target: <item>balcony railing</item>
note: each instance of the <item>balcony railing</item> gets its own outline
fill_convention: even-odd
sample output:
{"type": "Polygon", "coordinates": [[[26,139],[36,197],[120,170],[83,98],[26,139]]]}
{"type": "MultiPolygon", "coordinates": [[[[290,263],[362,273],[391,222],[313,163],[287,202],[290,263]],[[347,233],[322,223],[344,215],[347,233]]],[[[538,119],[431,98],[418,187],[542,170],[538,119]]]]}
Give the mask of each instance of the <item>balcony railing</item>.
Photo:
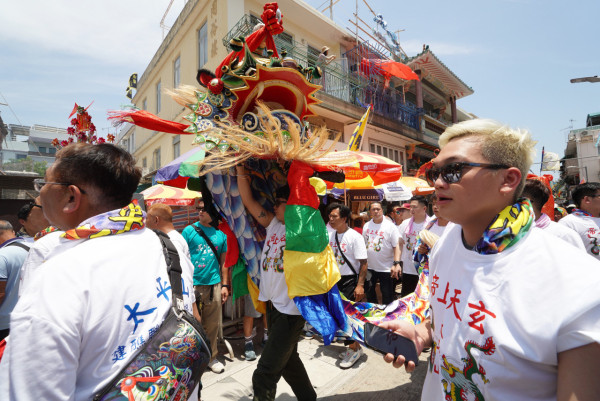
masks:
{"type": "MultiPolygon", "coordinates": [[[[355,72],[357,68],[356,64],[352,65],[347,58],[336,59],[326,66],[322,66],[323,74],[322,78],[312,80],[311,82],[321,85],[323,92],[340,100],[359,106],[364,107],[369,104],[373,104],[373,112],[389,119],[398,121],[414,129],[419,131],[419,113],[415,105],[409,102],[403,102],[404,97],[402,93],[392,88],[383,89],[383,84],[379,81],[368,80],[363,76],[355,72]]],[[[279,53],[285,49],[288,56],[294,59],[302,66],[315,65],[316,57],[307,46],[297,42],[290,35],[278,35],[273,38],[279,53]]],[[[251,15],[244,15],[223,39],[223,43],[227,48],[230,40],[235,37],[246,36],[251,33],[255,25],[261,22],[258,18],[251,15]]]]}

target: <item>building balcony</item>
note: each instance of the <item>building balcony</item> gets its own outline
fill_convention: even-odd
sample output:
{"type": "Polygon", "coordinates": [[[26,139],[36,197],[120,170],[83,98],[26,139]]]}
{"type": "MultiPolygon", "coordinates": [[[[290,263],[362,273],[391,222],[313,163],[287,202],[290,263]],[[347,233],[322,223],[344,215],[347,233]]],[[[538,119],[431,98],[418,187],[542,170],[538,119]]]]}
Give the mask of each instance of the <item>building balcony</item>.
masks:
{"type": "MultiPolygon", "coordinates": [[[[337,59],[322,68],[322,78],[310,80],[311,82],[322,86],[322,92],[338,100],[364,108],[371,104],[373,105],[373,113],[402,124],[420,132],[419,121],[419,112],[414,104],[404,101],[404,94],[392,87],[384,88],[383,82],[370,81],[355,71],[359,69],[356,64],[352,65],[347,58],[337,59]]],[[[318,56],[314,50],[295,41],[290,35],[281,34],[274,37],[274,41],[280,54],[284,49],[288,56],[296,60],[300,66],[315,66],[318,56]]],[[[241,36],[246,36],[251,33],[255,25],[260,22],[259,18],[245,14],[223,39],[223,44],[228,47],[230,39],[241,36]]],[[[321,105],[327,108],[327,103],[321,105]]]]}

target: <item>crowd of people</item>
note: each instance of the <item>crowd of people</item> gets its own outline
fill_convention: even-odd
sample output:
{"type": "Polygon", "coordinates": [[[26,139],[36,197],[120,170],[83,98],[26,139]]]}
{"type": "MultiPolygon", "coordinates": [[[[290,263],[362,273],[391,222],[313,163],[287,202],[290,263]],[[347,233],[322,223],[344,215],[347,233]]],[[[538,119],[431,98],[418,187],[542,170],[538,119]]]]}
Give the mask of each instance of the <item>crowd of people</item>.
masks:
{"type": "MultiPolygon", "coordinates": [[[[388,320],[381,325],[414,341],[418,354],[430,348],[428,372],[421,399],[593,400],[600,391],[595,377],[600,368],[600,182],[581,183],[571,194],[575,208],[557,222],[541,211],[551,195],[548,187],[539,180],[525,178],[532,163],[533,142],[529,134],[486,120],[472,120],[449,127],[440,138],[440,150],[426,176],[436,191],[431,197],[415,196],[403,204],[370,202],[367,222],[342,203],[328,204],[325,212],[330,243],[341,277],[336,286],[348,301],[387,304],[413,293],[419,281],[418,260],[426,255],[429,261],[430,317],[418,325],[402,320],[388,320]],[[420,237],[426,231],[436,236],[435,246],[420,237]]],[[[90,399],[108,383],[153,334],[170,309],[171,286],[160,240],[150,229],[165,232],[176,247],[181,261],[184,307],[202,323],[213,353],[208,367],[217,374],[226,368],[217,358],[223,305],[231,295],[231,273],[224,263],[231,238],[216,227],[219,223],[201,198],[195,204],[198,221],[177,232],[170,206],[155,203],[145,212],[132,198],[142,176],[131,154],[111,144],[73,144],[60,150],[44,178],[34,183],[41,194],[17,214],[23,229],[16,234],[9,222],[0,221],[0,333],[8,342],[0,363],[0,399],[90,399]]],[[[255,400],[273,400],[282,376],[299,400],[315,400],[317,396],[297,349],[306,322],[289,294],[282,261],[286,244],[285,210],[290,188],[278,188],[270,211],[254,198],[250,174],[240,165],[235,170],[240,196],[248,214],[267,231],[260,263],[261,277],[258,301],[266,302],[266,314],[258,312],[249,296],[244,296],[244,356],[249,362],[257,358],[253,343],[255,319],[264,318],[263,348],[252,381],[255,400]]],[[[359,341],[347,339],[348,348],[340,354],[342,370],[359,363],[364,352],[359,341]]],[[[402,355],[386,354],[385,361],[411,372],[416,366],[402,355]]]]}

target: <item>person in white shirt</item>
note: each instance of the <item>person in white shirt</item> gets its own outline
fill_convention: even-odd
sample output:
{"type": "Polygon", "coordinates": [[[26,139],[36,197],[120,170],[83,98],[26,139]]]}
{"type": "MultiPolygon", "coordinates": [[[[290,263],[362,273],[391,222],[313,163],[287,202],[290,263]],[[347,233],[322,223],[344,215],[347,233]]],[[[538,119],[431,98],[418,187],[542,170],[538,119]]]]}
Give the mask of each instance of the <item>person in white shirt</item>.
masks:
{"type": "MultiPolygon", "coordinates": [[[[432,348],[421,400],[439,400],[452,398],[520,401],[531,400],[596,400],[600,391],[600,382],[597,378],[600,366],[600,262],[543,230],[534,228],[533,211],[528,200],[520,197],[533,157],[535,143],[527,132],[511,129],[494,121],[474,119],[453,125],[440,136],[440,150],[426,176],[437,192],[440,213],[452,222],[432,250],[429,261],[431,318],[416,326],[409,322],[398,320],[381,325],[414,341],[418,354],[426,347],[432,348]]],[[[407,371],[413,371],[416,365],[401,355],[386,354],[383,359],[397,367],[406,366],[407,371]]]]}
{"type": "Polygon", "coordinates": [[[394,278],[399,278],[400,270],[400,251],[398,243],[399,239],[399,235],[398,230],[394,223],[388,219],[384,218],[381,203],[377,202],[372,202],[369,209],[372,219],[363,226],[363,236],[365,240],[367,248],[368,269],[371,274],[371,278],[368,285],[367,298],[368,302],[378,303],[375,289],[377,282],[379,282],[382,296],[382,304],[388,304],[395,300],[394,278]]]}
{"type": "Polygon", "coordinates": [[[396,226],[400,226],[401,225],[403,221],[407,220],[411,217],[410,208],[410,203],[403,203],[403,204],[393,207],[393,212],[392,216],[396,226]]]}
{"type": "Polygon", "coordinates": [[[411,218],[403,222],[398,228],[400,235],[399,245],[401,254],[400,259],[402,286],[400,297],[403,297],[414,292],[419,280],[419,276],[413,260],[413,253],[419,232],[425,228],[430,219],[427,213],[428,201],[423,195],[417,195],[410,199],[410,204],[411,218]]]}
{"type": "Polygon", "coordinates": [[[535,225],[558,237],[584,251],[586,250],[583,242],[577,232],[567,226],[561,225],[551,220],[549,216],[542,212],[542,209],[550,197],[550,190],[541,180],[535,179],[527,179],[522,195],[530,200],[535,214],[535,225]]]}
{"type": "Polygon", "coordinates": [[[580,185],[573,191],[572,197],[577,207],[571,213],[560,220],[559,223],[576,231],[581,238],[588,253],[600,261],[600,183],[596,182],[589,182],[580,185]]]}
{"type": "MultiPolygon", "coordinates": [[[[364,240],[360,234],[348,226],[348,220],[351,215],[351,211],[346,205],[335,203],[328,206],[327,211],[330,225],[335,231],[329,234],[329,243],[333,251],[341,274],[341,278],[337,285],[339,290],[348,300],[359,302],[365,298],[365,284],[367,272],[367,252],[364,240]]],[[[342,361],[339,366],[343,369],[347,369],[353,366],[360,358],[363,354],[362,348],[358,342],[355,341],[350,344],[348,349],[340,354],[342,361]]]]}
{"type": "MultiPolygon", "coordinates": [[[[144,212],[131,198],[142,175],[131,155],[113,144],[70,144],[57,152],[55,163],[46,171],[45,178],[33,182],[39,191],[44,215],[51,224],[63,230],[61,242],[56,242],[44,263],[31,277],[11,315],[11,334],[0,368],[0,374],[9,379],[0,381],[0,400],[26,399],[37,400],[89,400],[121,372],[138,350],[158,329],[172,306],[172,295],[163,248],[157,235],[144,227],[144,212]],[[70,243],[64,251],[60,251],[63,241],[70,243]],[[32,380],[32,371],[37,379],[32,380]]],[[[180,252],[184,308],[199,318],[194,302],[191,269],[185,257],[180,252]]]]}
{"type": "Polygon", "coordinates": [[[274,195],[274,212],[265,210],[252,194],[250,176],[242,165],[236,166],[239,193],[246,210],[253,216],[257,223],[266,228],[266,238],[260,262],[261,270],[259,289],[259,301],[267,302],[266,315],[269,331],[269,336],[252,378],[254,394],[254,400],[274,400],[278,381],[283,377],[290,386],[297,399],[305,401],[316,400],[316,394],[297,350],[298,344],[305,322],[294,302],[288,295],[288,289],[284,271],[283,257],[286,241],[285,212],[290,190],[287,185],[278,189],[274,195]]]}
{"type": "Polygon", "coordinates": [[[146,215],[146,223],[148,228],[159,230],[167,234],[173,243],[177,246],[179,251],[185,255],[190,259],[190,253],[188,244],[184,237],[175,229],[172,220],[173,216],[171,207],[167,204],[156,203],[148,208],[146,215]]]}

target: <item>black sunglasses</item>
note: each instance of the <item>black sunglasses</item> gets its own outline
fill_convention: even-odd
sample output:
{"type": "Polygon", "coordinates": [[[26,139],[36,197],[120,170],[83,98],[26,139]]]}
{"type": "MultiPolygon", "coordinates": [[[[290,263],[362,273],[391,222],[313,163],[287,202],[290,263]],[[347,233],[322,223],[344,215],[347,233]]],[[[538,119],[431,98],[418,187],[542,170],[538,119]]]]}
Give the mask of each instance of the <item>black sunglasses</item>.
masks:
{"type": "Polygon", "coordinates": [[[434,167],[427,170],[426,173],[426,179],[429,185],[433,187],[437,178],[441,176],[442,180],[449,184],[458,182],[462,179],[463,171],[464,167],[478,167],[497,170],[510,168],[509,166],[502,164],[475,163],[471,162],[454,162],[438,168],[434,167]]]}
{"type": "Polygon", "coordinates": [[[196,207],[196,210],[199,212],[204,212],[207,210],[203,207],[196,207]]]}
{"type": "Polygon", "coordinates": [[[35,207],[39,207],[41,210],[42,206],[40,205],[39,205],[32,201],[32,202],[29,203],[30,210],[31,209],[33,209],[35,207]]]}

